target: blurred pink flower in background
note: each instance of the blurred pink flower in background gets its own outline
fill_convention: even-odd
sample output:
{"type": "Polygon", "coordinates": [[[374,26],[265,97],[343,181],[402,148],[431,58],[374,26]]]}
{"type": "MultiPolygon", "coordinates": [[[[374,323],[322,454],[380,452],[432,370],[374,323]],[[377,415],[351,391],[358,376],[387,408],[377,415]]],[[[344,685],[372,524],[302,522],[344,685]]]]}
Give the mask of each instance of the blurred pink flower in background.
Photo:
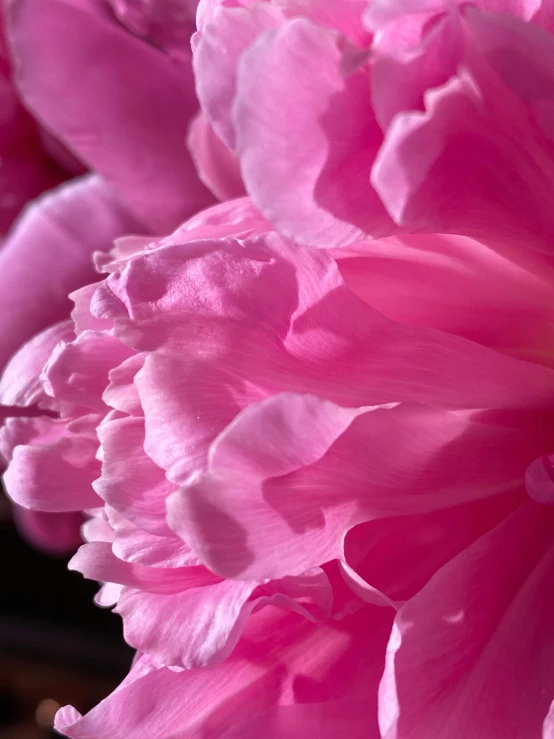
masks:
{"type": "MultiPolygon", "coordinates": [[[[35,515],[86,516],[85,539],[69,566],[102,583],[96,602],[116,609],[138,658],[121,686],[86,716],[67,706],[58,713],[56,728],[73,739],[201,737],[303,739],[307,736],[405,739],[552,739],[554,576],[554,262],[551,254],[553,22],[550,3],[533,0],[485,0],[468,4],[435,0],[271,0],[267,2],[200,0],[192,49],[200,111],[169,92],[184,89],[194,103],[188,45],[193,8],[173,2],[112,2],[120,26],[93,2],[15,0],[9,25],[20,87],[31,110],[96,173],[83,180],[116,195],[129,235],[95,258],[98,280],[73,292],[73,318],[48,327],[14,354],[0,382],[3,415],[0,451],[9,464],[4,480],[12,500],[35,515]],[[177,228],[179,220],[216,198],[230,201],[197,213],[177,228]],[[65,89],[87,90],[66,105],[57,105],[65,89]],[[64,56],[50,44],[65,42],[64,56]]],[[[119,234],[76,217],[96,246],[119,234]]]]}
{"type": "MultiPolygon", "coordinates": [[[[183,11],[183,4],[113,2],[121,24],[105,3],[83,0],[79,2],[10,0],[6,5],[6,31],[10,49],[2,45],[4,71],[12,67],[13,82],[6,76],[2,110],[13,111],[5,129],[0,129],[0,146],[10,147],[0,173],[13,178],[1,186],[6,198],[17,195],[17,211],[29,198],[61,181],[60,172],[45,155],[41,139],[71,172],[84,171],[77,158],[93,171],[60,187],[30,206],[4,240],[0,255],[0,367],[4,365],[17,348],[39,330],[68,316],[72,306],[66,294],[93,279],[92,252],[110,249],[114,239],[126,234],[172,230],[186,216],[215,200],[198,179],[186,144],[187,130],[197,108],[192,79],[189,40],[194,28],[195,2],[183,11]],[[40,124],[38,128],[18,101],[17,93],[40,124]]],[[[16,509],[16,518],[27,537],[42,548],[56,550],[73,549],[79,537],[75,523],[66,526],[67,517],[41,516],[16,509]]]]}

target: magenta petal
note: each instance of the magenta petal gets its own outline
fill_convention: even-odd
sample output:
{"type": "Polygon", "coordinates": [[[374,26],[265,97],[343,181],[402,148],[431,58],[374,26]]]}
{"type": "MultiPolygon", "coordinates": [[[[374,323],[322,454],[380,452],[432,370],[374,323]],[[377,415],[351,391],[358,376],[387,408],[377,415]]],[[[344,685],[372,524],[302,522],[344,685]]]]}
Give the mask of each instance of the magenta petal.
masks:
{"type": "Polygon", "coordinates": [[[38,4],[32,0],[16,0],[9,5],[8,28],[15,59],[16,80],[26,102],[33,112],[92,168],[110,181],[139,218],[154,230],[167,231],[176,226],[183,218],[211,202],[211,196],[198,180],[185,141],[187,127],[197,108],[191,70],[184,65],[175,65],[171,58],[129,33],[99,3],[83,0],[77,3],[66,0],[46,0],[38,4]]]}
{"type": "Polygon", "coordinates": [[[50,554],[65,555],[75,550],[81,543],[80,527],[82,523],[82,516],[81,512],[57,513],[47,513],[40,511],[33,511],[14,505],[12,509],[16,525],[24,537],[36,548],[50,554]]]}
{"type": "Polygon", "coordinates": [[[67,296],[69,292],[94,279],[92,252],[109,249],[114,238],[138,228],[138,222],[122,206],[111,188],[98,176],[88,176],[62,186],[34,203],[23,215],[5,241],[0,254],[0,367],[19,346],[45,327],[68,316],[71,310],[71,303],[67,296]]]}
{"type": "Polygon", "coordinates": [[[500,525],[442,568],[426,587],[399,611],[389,646],[387,664],[380,691],[380,724],[383,737],[462,739],[473,737],[512,739],[540,736],[542,722],[549,708],[554,690],[552,623],[554,608],[551,583],[554,572],[554,520],[551,510],[530,502],[520,507],[500,525]]]}
{"type": "MultiPolygon", "coordinates": [[[[268,736],[272,739],[284,739],[279,733],[271,733],[271,728],[280,725],[275,712],[279,706],[299,706],[309,714],[310,705],[345,700],[350,701],[352,718],[357,726],[356,738],[376,739],[379,735],[376,723],[376,688],[382,669],[384,646],[390,627],[391,616],[382,609],[368,609],[329,624],[315,625],[298,615],[267,607],[250,617],[242,641],[226,661],[209,669],[174,671],[156,666],[152,659],[142,656],[135,664],[128,679],[113,693],[84,717],[70,707],[63,708],[57,715],[56,728],[72,739],[141,739],[148,737],[226,737],[229,731],[236,729],[238,737],[256,738],[268,736]],[[260,734],[247,733],[251,723],[259,727],[260,734]]],[[[343,724],[344,714],[338,709],[339,727],[343,724]]],[[[334,714],[332,709],[326,713],[330,721],[334,714]]]]}

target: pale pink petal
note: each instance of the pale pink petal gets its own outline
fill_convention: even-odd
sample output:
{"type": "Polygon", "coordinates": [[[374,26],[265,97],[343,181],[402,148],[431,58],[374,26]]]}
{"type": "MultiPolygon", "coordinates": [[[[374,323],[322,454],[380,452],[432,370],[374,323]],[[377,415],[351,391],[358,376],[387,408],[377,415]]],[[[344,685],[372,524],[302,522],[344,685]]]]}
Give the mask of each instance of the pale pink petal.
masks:
{"type": "Polygon", "coordinates": [[[145,355],[141,354],[134,354],[109,371],[109,382],[105,388],[102,398],[105,403],[115,409],[131,415],[142,415],[142,409],[140,399],[134,381],[136,374],[143,366],[145,359],[145,355]]]}
{"type": "MultiPolygon", "coordinates": [[[[455,72],[463,51],[463,33],[460,18],[454,14],[447,14],[435,19],[428,13],[421,13],[416,16],[408,15],[389,25],[375,37],[372,49],[370,73],[372,105],[381,128],[386,131],[396,114],[411,110],[424,110],[424,97],[427,90],[444,84],[455,72]]],[[[374,3],[368,6],[368,13],[378,10],[374,3]]]]}
{"type": "Polygon", "coordinates": [[[194,588],[218,582],[219,578],[202,566],[190,567],[184,567],[156,568],[122,561],[114,555],[110,542],[97,542],[83,544],[68,565],[69,569],[77,571],[88,579],[115,583],[135,588],[140,588],[140,592],[145,592],[157,594],[179,594],[189,588],[194,588]]]}
{"type": "Polygon", "coordinates": [[[383,737],[454,739],[497,736],[506,739],[540,736],[542,723],[554,694],[553,643],[549,635],[554,611],[554,602],[550,585],[554,571],[554,520],[551,511],[534,503],[526,503],[493,530],[441,569],[425,588],[402,608],[398,614],[389,646],[387,664],[380,691],[380,724],[383,737]]]}
{"type": "Polygon", "coordinates": [[[554,700],[550,707],[548,713],[543,723],[543,730],[542,739],[553,739],[554,735],[554,700]]]}
{"type": "Polygon", "coordinates": [[[136,526],[126,519],[114,509],[107,507],[106,512],[115,537],[112,546],[113,553],[120,559],[126,562],[135,563],[151,567],[193,567],[201,563],[181,539],[175,535],[167,536],[156,536],[136,526]]]}
{"type": "Polygon", "coordinates": [[[252,6],[247,9],[239,7],[215,7],[209,14],[209,22],[204,24],[201,35],[194,41],[194,67],[197,91],[200,102],[216,134],[232,151],[235,147],[235,131],[231,113],[237,85],[237,67],[242,54],[256,39],[259,34],[266,30],[278,27],[285,18],[278,8],[266,3],[248,4],[252,6]]]}
{"type": "MultiPolygon", "coordinates": [[[[185,362],[176,357],[150,353],[135,380],[144,414],[145,433],[144,448],[149,457],[166,472],[169,479],[179,483],[195,470],[206,468],[208,447],[217,435],[237,414],[247,403],[260,397],[260,393],[251,391],[231,375],[203,362],[185,362]]],[[[166,494],[173,491],[173,486],[166,494]]]]}
{"type": "Polygon", "coordinates": [[[98,249],[109,249],[114,238],[139,227],[137,222],[121,205],[110,187],[97,176],[89,176],[62,186],[34,203],[24,214],[5,241],[0,253],[0,367],[26,341],[46,327],[69,316],[71,303],[67,296],[69,292],[94,279],[92,252],[98,249]]]}
{"type": "Polygon", "coordinates": [[[526,489],[530,497],[537,502],[548,505],[554,505],[554,454],[547,454],[542,457],[534,460],[527,470],[525,479],[526,489]]]}
{"type": "Polygon", "coordinates": [[[25,343],[11,359],[5,368],[0,381],[0,401],[2,405],[26,407],[40,402],[46,396],[40,378],[41,373],[54,348],[62,341],[71,341],[74,337],[73,325],[68,320],[57,324],[41,332],[25,343]]]}
{"type": "Polygon", "coordinates": [[[94,282],[84,286],[70,293],[69,297],[74,304],[71,314],[71,318],[74,324],[75,332],[78,335],[84,331],[89,330],[97,331],[108,330],[113,327],[113,322],[95,317],[91,312],[91,301],[97,289],[101,282],[94,282]]]}
{"type": "MultiPolygon", "coordinates": [[[[329,581],[324,573],[317,568],[299,578],[292,577],[262,585],[256,582],[239,582],[228,580],[205,585],[198,576],[200,588],[191,583],[190,588],[181,593],[160,595],[144,591],[124,590],[115,610],[123,617],[125,639],[129,643],[142,651],[152,655],[167,666],[181,666],[189,669],[214,665],[226,659],[235,646],[251,614],[262,606],[275,605],[295,611],[311,619],[314,612],[321,617],[323,607],[328,606],[332,598],[329,581]]],[[[199,568],[213,578],[205,568],[199,568]]]]}
{"type": "Polygon", "coordinates": [[[25,446],[31,444],[38,445],[54,443],[65,433],[64,423],[49,416],[19,417],[11,417],[6,418],[0,429],[0,451],[6,462],[11,462],[15,448],[20,445],[25,446]]]}
{"type": "Polygon", "coordinates": [[[101,411],[107,408],[101,397],[107,385],[109,371],[134,355],[133,351],[115,337],[106,332],[97,332],[88,330],[83,332],[73,341],[60,343],[53,352],[43,371],[42,382],[47,393],[52,397],[66,400],[77,405],[101,411]]]}
{"type": "Polygon", "coordinates": [[[100,498],[132,522],[152,533],[163,535],[169,533],[165,518],[165,502],[168,495],[176,489],[166,478],[163,471],[147,455],[144,450],[144,419],[134,417],[125,417],[106,421],[97,430],[103,452],[102,473],[94,483],[94,487],[100,498]]]}
{"type": "Polygon", "coordinates": [[[264,34],[243,56],[239,68],[237,96],[234,105],[234,118],[237,135],[237,150],[247,191],[264,216],[282,233],[300,242],[316,246],[337,246],[357,240],[369,229],[376,236],[389,234],[394,226],[369,181],[372,163],[382,141],[382,134],[372,112],[367,69],[345,76],[340,68],[345,62],[341,41],[331,32],[300,19],[291,22],[277,32],[264,34]]]}
{"type": "MultiPolygon", "coordinates": [[[[553,370],[506,356],[447,333],[390,322],[347,289],[334,262],[324,250],[300,249],[271,234],[238,242],[231,240],[190,242],[152,251],[132,260],[119,274],[111,275],[95,294],[98,314],[114,320],[116,335],[138,351],[156,351],[177,357],[167,366],[181,362],[183,378],[203,364],[194,386],[198,398],[216,391],[220,401],[213,405],[210,421],[219,413],[225,424],[230,405],[220,402],[231,394],[232,404],[266,390],[292,390],[320,395],[340,404],[357,406],[409,400],[449,408],[478,408],[540,405],[546,407],[554,404],[554,377],[553,370]]],[[[187,405],[174,415],[191,414],[197,401],[185,399],[186,386],[173,397],[184,397],[187,405]]],[[[180,382],[178,369],[165,372],[164,384],[172,375],[175,388],[180,382]]],[[[148,393],[155,405],[158,380],[140,399],[145,402],[148,393]]]]}
{"type": "Polygon", "coordinates": [[[9,496],[17,503],[24,507],[47,512],[66,512],[98,507],[102,502],[92,488],[92,483],[100,474],[100,465],[95,456],[98,444],[92,439],[72,434],[64,434],[56,441],[34,445],[18,446],[14,448],[11,462],[4,476],[4,482],[9,496]]]}
{"type": "Polygon", "coordinates": [[[174,64],[170,57],[132,35],[99,3],[89,0],[46,0],[37,4],[32,0],[15,0],[9,5],[8,26],[15,62],[16,81],[27,105],[84,162],[109,180],[140,219],[154,230],[163,232],[175,227],[183,218],[211,202],[211,196],[196,177],[193,164],[185,144],[186,129],[197,107],[190,67],[174,64]]]}
{"type": "Polygon", "coordinates": [[[425,112],[415,111],[397,115],[390,126],[372,171],[371,180],[395,222],[411,231],[443,231],[523,243],[544,252],[551,252],[550,234],[553,226],[549,194],[554,186],[554,152],[547,136],[551,126],[548,121],[553,72],[545,48],[554,49],[554,40],[543,30],[512,18],[485,14],[469,7],[465,13],[465,24],[471,39],[457,74],[440,87],[428,90],[425,96],[425,112]],[[541,113],[537,118],[532,109],[536,99],[541,113]],[[545,91],[530,97],[535,89],[545,91]]]}

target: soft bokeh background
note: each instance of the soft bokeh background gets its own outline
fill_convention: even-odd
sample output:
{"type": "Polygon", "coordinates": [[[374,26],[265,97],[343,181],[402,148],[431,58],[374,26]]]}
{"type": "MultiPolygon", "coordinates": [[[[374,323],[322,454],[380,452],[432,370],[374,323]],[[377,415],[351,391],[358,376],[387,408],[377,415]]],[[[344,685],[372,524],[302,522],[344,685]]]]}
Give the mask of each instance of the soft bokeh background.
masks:
{"type": "Polygon", "coordinates": [[[57,706],[71,703],[84,713],[115,688],[127,671],[134,652],[123,642],[119,617],[94,605],[93,600],[97,585],[66,569],[67,558],[50,556],[31,549],[18,533],[11,517],[11,509],[2,489],[0,496],[0,615],[0,739],[47,739],[58,735],[50,729],[57,706]]]}

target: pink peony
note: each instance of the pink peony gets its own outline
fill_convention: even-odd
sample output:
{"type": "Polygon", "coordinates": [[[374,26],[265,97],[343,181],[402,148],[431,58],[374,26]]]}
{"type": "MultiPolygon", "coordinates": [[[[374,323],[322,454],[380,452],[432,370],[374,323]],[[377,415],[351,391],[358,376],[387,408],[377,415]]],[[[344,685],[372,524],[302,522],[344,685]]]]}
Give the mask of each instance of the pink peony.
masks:
{"type": "MultiPolygon", "coordinates": [[[[200,1],[194,47],[197,90],[203,107],[188,134],[202,178],[219,197],[250,194],[200,213],[167,237],[126,237],[95,261],[102,279],[73,293],[73,317],[40,333],[13,357],[0,382],[5,421],[0,433],[0,452],[10,462],[4,481],[14,502],[34,512],[74,516],[86,512],[85,539],[70,566],[103,583],[96,600],[121,614],[126,640],[138,650],[131,672],[115,692],[84,717],[69,706],[58,712],[56,728],[72,739],[269,738],[496,739],[554,738],[553,601],[554,553],[554,354],[554,265],[550,251],[550,29],[554,27],[548,5],[537,0],[485,0],[471,4],[442,0],[278,0],[265,3],[200,1]]],[[[141,2],[113,2],[114,9],[127,29],[161,47],[175,69],[185,64],[174,35],[175,5],[153,3],[139,26],[135,13],[141,2]]],[[[107,176],[140,218],[166,203],[142,199],[114,164],[128,151],[124,139],[107,176]]],[[[33,43],[45,43],[32,2],[16,2],[33,43]]],[[[73,20],[86,3],[55,2],[73,20]]],[[[28,94],[57,115],[51,98],[28,94]]],[[[106,154],[94,139],[90,157],[106,154]]]]}
{"type": "Polygon", "coordinates": [[[525,249],[518,263],[467,237],[409,236],[360,243],[336,254],[294,244],[275,233],[246,198],[205,211],[162,240],[122,239],[110,257],[96,260],[104,279],[74,293],[73,323],[63,322],[36,337],[13,358],[0,384],[3,405],[22,409],[6,421],[0,436],[0,451],[11,461],[4,481],[14,501],[34,511],[89,513],[85,543],[69,565],[103,584],[96,601],[117,606],[127,640],[139,653],[128,679],[84,718],[68,706],[58,713],[57,728],[71,738],[261,737],[356,736],[526,739],[539,736],[554,693],[548,624],[552,615],[543,580],[551,575],[554,523],[550,508],[529,500],[524,487],[525,472],[552,449],[551,421],[554,410],[554,365],[543,352],[552,324],[554,267],[547,258],[525,249]],[[480,700],[492,670],[505,678],[487,686],[491,698],[480,700]]]}

